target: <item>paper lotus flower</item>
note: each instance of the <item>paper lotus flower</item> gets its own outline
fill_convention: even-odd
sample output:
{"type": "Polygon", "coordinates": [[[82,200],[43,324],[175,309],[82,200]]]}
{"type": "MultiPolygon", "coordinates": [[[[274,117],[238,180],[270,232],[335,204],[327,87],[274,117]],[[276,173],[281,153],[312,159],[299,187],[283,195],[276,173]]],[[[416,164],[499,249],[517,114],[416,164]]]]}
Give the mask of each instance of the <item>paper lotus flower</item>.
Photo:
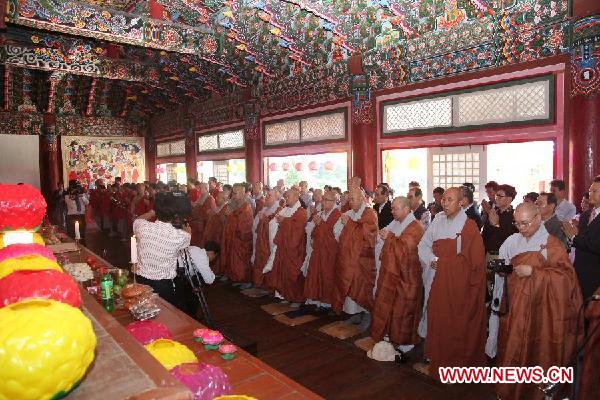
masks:
{"type": "Polygon", "coordinates": [[[13,244],[6,247],[0,249],[0,262],[10,258],[32,255],[38,255],[46,258],[52,261],[56,261],[56,258],[51,250],[44,246],[36,243],[30,243],[28,244],[13,244]]]}
{"type": "Polygon", "coordinates": [[[199,328],[195,330],[194,329],[193,336],[195,341],[197,342],[201,342],[203,341],[202,337],[205,336],[203,335],[210,331],[210,329],[204,328],[199,328]]]}
{"type": "Polygon", "coordinates": [[[46,270],[17,270],[6,276],[0,280],[0,307],[19,302],[26,299],[37,298],[55,300],[76,307],[80,307],[81,303],[81,297],[79,288],[76,283],[68,274],[54,270],[48,269],[46,270]]]}
{"type": "Polygon", "coordinates": [[[167,369],[170,370],[180,364],[185,363],[196,362],[197,360],[196,356],[189,348],[182,344],[172,340],[166,339],[158,339],[144,346],[150,353],[154,357],[167,369]]]}
{"type": "Polygon", "coordinates": [[[41,245],[46,245],[43,239],[38,233],[26,231],[10,231],[8,232],[0,233],[0,249],[4,248],[10,245],[17,244],[28,244],[35,243],[41,245]]]}
{"type": "Polygon", "coordinates": [[[236,346],[232,344],[225,344],[219,346],[219,352],[221,353],[221,357],[226,360],[230,360],[234,358],[235,357],[235,353],[238,350],[236,346]]]}
{"type": "Polygon", "coordinates": [[[224,395],[231,393],[232,387],[226,374],[218,367],[204,363],[185,363],[177,366],[170,371],[172,375],[185,385],[192,391],[194,400],[211,400],[217,396],[224,395]]]}
{"type": "Polygon", "coordinates": [[[144,321],[136,321],[131,323],[126,326],[126,330],[139,342],[144,345],[148,344],[158,339],[169,339],[172,337],[171,333],[165,325],[155,321],[148,320],[144,321]]]}
{"type": "Polygon", "coordinates": [[[96,339],[91,323],[79,309],[51,300],[41,300],[37,299],[19,302],[0,309],[0,393],[0,399],[44,400],[62,397],[72,389],[82,378],[94,358],[96,339]]]}
{"type": "Polygon", "coordinates": [[[29,255],[31,256],[26,256],[11,258],[0,262],[0,279],[18,270],[41,270],[50,269],[62,272],[61,268],[57,263],[39,255],[29,255]]]}
{"type": "Polygon", "coordinates": [[[216,350],[221,343],[223,342],[224,338],[222,334],[219,331],[209,330],[204,333],[202,337],[202,342],[204,343],[206,350],[216,350]]]}
{"type": "Polygon", "coordinates": [[[22,229],[29,230],[35,230],[41,223],[45,214],[47,205],[45,200],[40,191],[29,185],[25,184],[21,185],[0,185],[0,231],[6,231],[22,229]]]}

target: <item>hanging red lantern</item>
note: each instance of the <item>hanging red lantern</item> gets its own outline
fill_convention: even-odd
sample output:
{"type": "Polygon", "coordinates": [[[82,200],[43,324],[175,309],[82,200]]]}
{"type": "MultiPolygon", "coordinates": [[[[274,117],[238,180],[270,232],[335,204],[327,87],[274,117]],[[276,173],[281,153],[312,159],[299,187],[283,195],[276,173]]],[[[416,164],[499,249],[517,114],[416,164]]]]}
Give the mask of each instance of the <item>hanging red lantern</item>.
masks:
{"type": "Polygon", "coordinates": [[[269,166],[269,170],[272,171],[277,171],[278,169],[278,165],[275,163],[270,163],[269,166]]]}
{"type": "Polygon", "coordinates": [[[333,162],[331,161],[326,161],[324,165],[325,170],[329,171],[333,171],[335,167],[333,162]]]}
{"type": "Polygon", "coordinates": [[[314,171],[318,170],[318,165],[316,161],[311,161],[308,165],[308,167],[310,171],[314,171]]]}
{"type": "Polygon", "coordinates": [[[296,162],[295,167],[296,171],[302,171],[303,169],[303,163],[299,163],[301,162],[297,163],[296,162]]]}
{"type": "Polygon", "coordinates": [[[288,171],[290,167],[290,164],[286,162],[285,161],[282,165],[282,170],[284,171],[288,171]]]}

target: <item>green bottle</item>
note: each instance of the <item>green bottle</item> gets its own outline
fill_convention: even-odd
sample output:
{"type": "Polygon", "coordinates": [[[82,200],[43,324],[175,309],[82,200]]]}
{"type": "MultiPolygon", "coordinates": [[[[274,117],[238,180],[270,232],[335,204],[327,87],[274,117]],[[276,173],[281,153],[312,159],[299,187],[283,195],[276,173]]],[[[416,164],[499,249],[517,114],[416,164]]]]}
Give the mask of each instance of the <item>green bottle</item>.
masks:
{"type": "Polygon", "coordinates": [[[102,305],[108,313],[114,311],[113,285],[113,281],[112,277],[108,271],[104,270],[100,281],[101,297],[102,305]]]}

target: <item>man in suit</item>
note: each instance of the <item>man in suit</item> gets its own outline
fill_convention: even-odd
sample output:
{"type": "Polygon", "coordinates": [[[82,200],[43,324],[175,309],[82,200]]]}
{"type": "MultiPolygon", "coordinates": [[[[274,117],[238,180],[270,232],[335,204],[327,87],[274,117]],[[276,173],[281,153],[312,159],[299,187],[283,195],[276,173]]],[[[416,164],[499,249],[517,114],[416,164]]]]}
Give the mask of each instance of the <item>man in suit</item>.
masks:
{"type": "Polygon", "coordinates": [[[568,239],[562,229],[562,224],[556,215],[555,210],[558,203],[555,195],[552,193],[541,192],[535,202],[535,204],[539,211],[545,227],[549,234],[557,238],[564,246],[567,252],[570,252],[570,244],[568,239]]]}
{"type": "Polygon", "coordinates": [[[472,189],[469,186],[463,185],[461,189],[463,195],[463,199],[461,201],[461,206],[464,210],[468,218],[472,219],[476,223],[479,230],[481,230],[483,223],[481,216],[474,202],[474,198],[472,189]]]}
{"type": "Polygon", "coordinates": [[[391,223],[394,219],[392,213],[391,203],[389,198],[390,196],[390,189],[388,185],[383,183],[379,183],[376,188],[374,198],[375,205],[373,207],[377,214],[378,218],[378,226],[380,230],[384,228],[391,223]]]}
{"type": "Polygon", "coordinates": [[[589,189],[589,197],[590,209],[581,214],[577,228],[569,223],[564,223],[563,227],[565,234],[571,239],[572,244],[576,251],[574,264],[578,277],[584,299],[591,297],[594,292],[600,285],[600,176],[597,176],[589,189]]]}

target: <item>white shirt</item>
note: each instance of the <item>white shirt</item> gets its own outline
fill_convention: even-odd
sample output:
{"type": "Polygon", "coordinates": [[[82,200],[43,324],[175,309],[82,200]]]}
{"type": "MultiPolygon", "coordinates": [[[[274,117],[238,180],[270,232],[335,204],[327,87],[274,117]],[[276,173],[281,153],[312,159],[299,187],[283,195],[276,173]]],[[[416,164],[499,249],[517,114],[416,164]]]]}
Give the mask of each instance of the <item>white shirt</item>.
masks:
{"type": "Polygon", "coordinates": [[[79,210],[77,204],[77,200],[73,199],[68,195],[65,196],[65,202],[67,209],[67,215],[81,215],[85,214],[86,207],[89,203],[87,194],[83,194],[79,196],[79,210]]]}
{"type": "Polygon", "coordinates": [[[596,218],[600,215],[600,207],[595,207],[591,212],[590,217],[588,223],[589,224],[596,218]]]}
{"type": "Polygon", "coordinates": [[[438,213],[423,236],[418,246],[419,259],[423,265],[430,266],[432,261],[437,260],[437,256],[433,253],[432,248],[433,244],[436,240],[447,239],[455,239],[462,230],[468,218],[464,210],[461,209],[455,217],[451,220],[449,220],[444,212],[438,213]]]}
{"type": "Polygon", "coordinates": [[[166,223],[161,221],[151,222],[138,218],[133,223],[133,231],[137,238],[138,256],[138,265],[137,274],[151,280],[174,279],[176,275],[177,260],[180,251],[188,247],[190,244],[191,235],[184,231],[173,227],[170,223],[166,223]]]}
{"type": "Polygon", "coordinates": [[[569,222],[575,217],[576,213],[576,206],[564,199],[555,207],[555,212],[558,218],[562,222],[569,222]]]}

